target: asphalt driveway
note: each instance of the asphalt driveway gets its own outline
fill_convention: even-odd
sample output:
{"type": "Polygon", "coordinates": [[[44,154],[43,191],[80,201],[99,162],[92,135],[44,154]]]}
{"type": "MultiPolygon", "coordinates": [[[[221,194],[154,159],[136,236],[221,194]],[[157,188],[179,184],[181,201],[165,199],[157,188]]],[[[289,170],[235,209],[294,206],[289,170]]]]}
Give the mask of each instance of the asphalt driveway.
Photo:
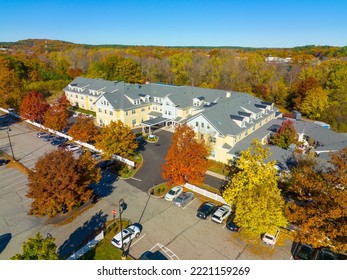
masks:
{"type": "MultiPolygon", "coordinates": [[[[162,165],[165,161],[166,155],[172,140],[173,133],[165,130],[159,130],[153,133],[159,137],[159,141],[156,143],[147,143],[142,146],[141,153],[144,160],[143,165],[133,178],[127,180],[128,183],[137,188],[145,192],[146,192],[154,185],[160,184],[165,181],[161,178],[162,165]]],[[[219,189],[223,180],[209,175],[205,175],[205,183],[214,188],[219,189]]]]}
{"type": "Polygon", "coordinates": [[[133,178],[127,180],[128,183],[137,188],[145,192],[147,192],[149,188],[160,183],[164,182],[161,176],[162,165],[165,161],[165,157],[172,140],[172,133],[164,130],[155,131],[155,135],[159,136],[159,141],[156,143],[148,143],[144,144],[142,148],[141,153],[143,157],[143,165],[133,178]]]}

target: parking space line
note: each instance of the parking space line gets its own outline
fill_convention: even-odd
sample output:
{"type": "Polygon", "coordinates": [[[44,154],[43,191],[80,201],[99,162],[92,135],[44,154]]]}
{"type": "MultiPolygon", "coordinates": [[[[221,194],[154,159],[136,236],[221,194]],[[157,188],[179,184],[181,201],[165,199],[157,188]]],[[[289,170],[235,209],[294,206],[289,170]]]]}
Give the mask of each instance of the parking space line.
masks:
{"type": "MultiPolygon", "coordinates": [[[[1,185],[5,186],[6,183],[6,187],[3,187],[6,189],[8,185],[7,186],[7,182],[11,182],[13,181],[18,182],[17,179],[20,179],[24,177],[22,176],[13,176],[9,178],[6,178],[8,179],[2,181],[0,185],[1,187],[1,185]]],[[[24,179],[21,181],[20,181],[21,183],[24,179]]],[[[13,185],[12,183],[11,185],[13,185]]],[[[26,178],[25,179],[26,181],[26,178]]]]}
{"type": "Polygon", "coordinates": [[[131,177],[131,179],[139,181],[143,181],[142,180],[134,177],[131,177]]]}
{"type": "Polygon", "coordinates": [[[134,243],[131,244],[130,248],[143,238],[146,234],[143,235],[137,239],[134,243]]]}
{"type": "Polygon", "coordinates": [[[184,207],[183,206],[183,210],[184,210],[197,199],[195,197],[193,200],[184,207]]]}
{"type": "Polygon", "coordinates": [[[15,185],[20,184],[27,181],[27,179],[23,179],[25,180],[17,181],[14,183],[10,184],[3,188],[3,189],[7,189],[15,185]]]}

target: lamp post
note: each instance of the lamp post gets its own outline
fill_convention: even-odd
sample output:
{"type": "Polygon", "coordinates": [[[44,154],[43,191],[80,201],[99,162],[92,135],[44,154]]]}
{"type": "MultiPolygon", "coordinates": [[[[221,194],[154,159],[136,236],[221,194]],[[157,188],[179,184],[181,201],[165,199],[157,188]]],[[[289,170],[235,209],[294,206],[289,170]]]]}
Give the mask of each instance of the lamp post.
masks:
{"type": "Polygon", "coordinates": [[[7,132],[7,134],[9,142],[12,155],[13,160],[16,161],[16,158],[15,160],[12,144],[10,138],[9,131],[11,131],[10,127],[3,127],[5,128],[0,128],[0,130],[6,130],[7,132]]]}
{"type": "Polygon", "coordinates": [[[122,215],[124,201],[125,200],[121,199],[119,201],[119,211],[120,223],[121,239],[122,241],[121,245],[122,255],[122,259],[126,259],[126,257],[124,253],[124,246],[123,239],[122,224],[121,213],[122,215]]]}

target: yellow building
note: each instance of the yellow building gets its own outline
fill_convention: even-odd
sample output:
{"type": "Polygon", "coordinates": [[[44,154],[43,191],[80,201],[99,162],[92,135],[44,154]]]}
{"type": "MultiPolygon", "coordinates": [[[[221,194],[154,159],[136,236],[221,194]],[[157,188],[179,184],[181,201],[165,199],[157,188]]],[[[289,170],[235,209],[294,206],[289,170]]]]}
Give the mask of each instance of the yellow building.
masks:
{"type": "Polygon", "coordinates": [[[207,140],[211,147],[210,158],[217,161],[226,162],[233,157],[231,149],[244,138],[275,117],[275,109],[272,102],[265,102],[249,94],[230,91],[182,86],[177,86],[158,84],[129,84],[122,82],[116,82],[78,77],[64,89],[66,96],[71,103],[82,108],[96,112],[96,123],[101,126],[107,125],[112,121],[120,120],[132,128],[141,126],[145,126],[150,129],[154,124],[171,125],[186,123],[192,127],[199,136],[207,140]]]}

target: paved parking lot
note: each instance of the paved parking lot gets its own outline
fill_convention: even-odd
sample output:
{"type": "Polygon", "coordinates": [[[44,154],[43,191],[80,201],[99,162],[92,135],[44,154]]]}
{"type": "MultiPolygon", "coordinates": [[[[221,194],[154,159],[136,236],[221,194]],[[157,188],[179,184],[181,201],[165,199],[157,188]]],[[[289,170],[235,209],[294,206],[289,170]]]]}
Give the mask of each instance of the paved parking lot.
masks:
{"type": "Polygon", "coordinates": [[[190,204],[186,207],[182,208],[176,207],[172,202],[168,202],[162,199],[159,200],[150,198],[143,217],[140,222],[143,227],[143,231],[140,237],[131,246],[129,253],[136,258],[140,257],[143,252],[152,248],[159,249],[157,243],[170,250],[178,259],[189,260],[216,260],[220,259],[241,260],[282,259],[290,259],[291,256],[290,251],[292,241],[282,239],[280,246],[272,247],[263,244],[260,240],[248,242],[242,234],[232,232],[225,228],[225,225],[217,224],[209,219],[203,220],[195,216],[196,212],[202,201],[197,198],[190,204]],[[157,213],[153,211],[156,209],[157,213]]]}
{"type": "Polygon", "coordinates": [[[25,240],[30,232],[35,232],[35,228],[41,225],[47,219],[27,215],[31,203],[30,199],[26,197],[27,189],[27,175],[14,168],[10,168],[7,166],[0,166],[0,236],[8,236],[8,240],[2,240],[0,247],[0,253],[4,250],[8,243],[16,241],[13,240],[25,240]]]}
{"type": "MultiPolygon", "coordinates": [[[[158,248],[165,250],[175,259],[207,260],[214,259],[290,259],[291,241],[287,239],[274,248],[266,246],[259,241],[255,244],[246,240],[241,233],[232,233],[222,226],[208,220],[201,220],[195,216],[196,210],[203,201],[197,198],[185,208],[179,208],[163,199],[154,199],[145,192],[130,185],[130,181],[119,180],[110,178],[98,187],[107,190],[101,200],[79,216],[71,223],[61,226],[56,226],[47,222],[48,218],[40,218],[27,215],[30,204],[30,200],[25,195],[27,191],[27,179],[26,175],[17,170],[3,165],[0,169],[0,238],[5,235],[10,237],[7,244],[0,244],[0,259],[8,259],[16,253],[21,252],[21,244],[36,233],[40,232],[44,235],[49,232],[56,240],[58,247],[68,248],[72,251],[78,249],[83,236],[89,236],[107,220],[112,218],[112,210],[117,208],[119,199],[123,198],[129,205],[123,217],[142,224],[143,230],[139,238],[133,242],[129,252],[133,257],[138,258],[147,250],[158,248]]],[[[11,127],[10,135],[16,159],[31,169],[34,166],[37,158],[55,147],[36,137],[37,130],[26,123],[14,121],[4,125],[11,127]]],[[[0,131],[0,149],[10,154],[10,149],[6,131],[0,131]]],[[[153,168],[149,174],[153,174],[153,168]]],[[[158,173],[157,169],[154,173],[158,173]]]]}
{"type": "Polygon", "coordinates": [[[11,116],[7,116],[0,119],[0,127],[10,127],[11,131],[9,132],[10,140],[8,138],[7,131],[3,130],[0,130],[0,149],[4,152],[10,155],[12,154],[9,140],[11,141],[13,152],[15,159],[21,163],[25,166],[30,169],[34,168],[35,165],[38,158],[42,156],[46,152],[56,149],[56,147],[52,146],[49,142],[45,142],[41,139],[36,136],[36,134],[39,130],[36,128],[11,116]]]}

